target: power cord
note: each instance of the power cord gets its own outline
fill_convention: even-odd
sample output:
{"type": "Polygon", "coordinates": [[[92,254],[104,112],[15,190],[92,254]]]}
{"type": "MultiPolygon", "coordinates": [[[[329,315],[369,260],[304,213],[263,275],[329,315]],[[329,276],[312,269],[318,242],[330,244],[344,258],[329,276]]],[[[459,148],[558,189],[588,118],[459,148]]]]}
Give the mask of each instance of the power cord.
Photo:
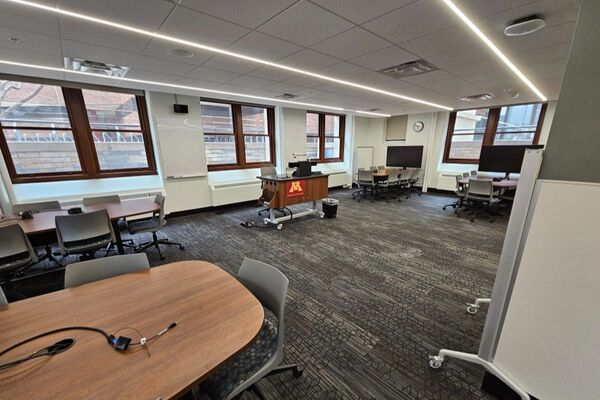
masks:
{"type": "MultiPolygon", "coordinates": [[[[64,327],[45,332],[29,338],[15,344],[1,351],[0,352],[0,357],[13,350],[25,344],[41,338],[47,336],[62,332],[74,330],[87,331],[95,332],[100,334],[106,339],[108,344],[119,351],[125,351],[131,346],[145,346],[149,356],[150,354],[147,346],[149,341],[153,341],[171,329],[177,326],[177,322],[173,322],[167,327],[148,339],[143,336],[139,330],[129,327],[119,329],[113,334],[109,334],[105,331],[96,327],[78,326],[64,327]],[[125,336],[116,336],[117,333],[126,329],[135,330],[140,336],[140,341],[132,343],[132,339],[125,336]]],[[[50,356],[62,353],[70,348],[74,344],[74,339],[64,339],[49,346],[45,347],[33,353],[26,357],[8,362],[0,365],[0,370],[6,369],[20,364],[27,361],[44,356],[50,356]]]]}

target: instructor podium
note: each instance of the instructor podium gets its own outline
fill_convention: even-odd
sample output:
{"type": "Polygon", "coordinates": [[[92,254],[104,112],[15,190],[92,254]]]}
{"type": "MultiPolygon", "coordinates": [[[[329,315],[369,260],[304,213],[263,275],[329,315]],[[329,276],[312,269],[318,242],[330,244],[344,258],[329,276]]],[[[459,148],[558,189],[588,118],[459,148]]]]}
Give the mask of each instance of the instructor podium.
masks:
{"type": "Polygon", "coordinates": [[[320,172],[312,173],[310,168],[313,163],[307,162],[289,163],[289,167],[296,167],[296,172],[290,176],[288,175],[269,175],[257,177],[262,181],[262,187],[263,191],[259,201],[269,208],[269,217],[264,219],[265,224],[272,224],[277,225],[278,229],[282,228],[281,222],[308,215],[319,214],[322,218],[323,214],[318,209],[317,201],[328,196],[328,175],[321,174],[320,172]],[[288,206],[308,202],[312,202],[312,207],[304,211],[296,212],[292,212],[287,208],[288,206]],[[283,216],[275,217],[276,210],[284,213],[283,216]]]}

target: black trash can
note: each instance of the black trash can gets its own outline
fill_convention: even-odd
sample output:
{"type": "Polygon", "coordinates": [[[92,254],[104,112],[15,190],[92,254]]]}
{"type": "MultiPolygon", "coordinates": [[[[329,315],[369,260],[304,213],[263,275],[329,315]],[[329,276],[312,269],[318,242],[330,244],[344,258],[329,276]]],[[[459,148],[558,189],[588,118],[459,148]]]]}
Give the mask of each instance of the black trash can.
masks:
{"type": "Polygon", "coordinates": [[[326,198],[322,199],[322,208],[324,215],[325,218],[334,218],[336,217],[339,201],[339,200],[331,198],[326,198]]]}

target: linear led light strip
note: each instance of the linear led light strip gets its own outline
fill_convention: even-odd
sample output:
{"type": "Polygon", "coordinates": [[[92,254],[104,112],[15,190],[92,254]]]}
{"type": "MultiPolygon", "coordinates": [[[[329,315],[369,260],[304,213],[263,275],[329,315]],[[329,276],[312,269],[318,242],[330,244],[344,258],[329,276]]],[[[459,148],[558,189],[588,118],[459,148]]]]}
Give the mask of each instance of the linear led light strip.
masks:
{"type": "Polygon", "coordinates": [[[512,72],[523,82],[543,101],[547,101],[546,97],[510,60],[467,16],[450,0],[443,0],[446,5],[481,39],[512,72]]]}
{"type": "Polygon", "coordinates": [[[47,11],[58,14],[80,19],[147,36],[188,46],[253,62],[324,80],[344,85],[409,101],[450,111],[454,110],[450,107],[384,90],[320,74],[261,59],[230,51],[158,33],[149,31],[91,16],[75,12],[64,10],[58,7],[53,7],[24,0],[5,0],[10,2],[47,11]]]}
{"type": "Polygon", "coordinates": [[[376,113],[357,110],[348,110],[343,108],[317,104],[293,101],[281,99],[237,93],[197,87],[154,81],[122,77],[116,77],[96,74],[88,72],[78,71],[74,71],[62,68],[23,63],[4,60],[0,60],[0,64],[36,69],[59,72],[102,78],[112,80],[139,83],[146,85],[156,85],[186,90],[205,92],[230,96],[236,96],[253,99],[263,100],[271,102],[275,102],[327,109],[338,111],[346,111],[375,116],[386,117],[390,117],[390,115],[381,113],[376,113]]]}

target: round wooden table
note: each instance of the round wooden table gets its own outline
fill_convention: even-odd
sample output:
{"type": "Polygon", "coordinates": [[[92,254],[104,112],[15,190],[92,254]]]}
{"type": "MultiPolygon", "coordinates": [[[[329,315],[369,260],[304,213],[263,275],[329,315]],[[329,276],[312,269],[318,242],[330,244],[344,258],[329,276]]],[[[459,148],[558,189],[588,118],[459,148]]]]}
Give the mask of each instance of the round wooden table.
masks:
{"type": "MultiPolygon", "coordinates": [[[[150,358],[144,349],[122,352],[114,350],[101,335],[95,332],[68,331],[41,338],[18,348],[1,357],[0,363],[20,358],[65,338],[75,338],[76,344],[64,353],[50,357],[43,357],[0,372],[0,397],[8,399],[26,398],[35,399],[170,399],[182,395],[247,346],[256,336],[262,327],[264,314],[261,304],[247,289],[232,276],[215,265],[204,261],[183,261],[95,282],[0,306],[0,351],[17,342],[40,333],[67,326],[83,326],[96,327],[111,333],[126,327],[136,328],[147,337],[151,337],[173,322],[177,322],[177,326],[149,344],[150,358]]],[[[139,340],[135,331],[126,330],[118,333],[139,340]]]]}

